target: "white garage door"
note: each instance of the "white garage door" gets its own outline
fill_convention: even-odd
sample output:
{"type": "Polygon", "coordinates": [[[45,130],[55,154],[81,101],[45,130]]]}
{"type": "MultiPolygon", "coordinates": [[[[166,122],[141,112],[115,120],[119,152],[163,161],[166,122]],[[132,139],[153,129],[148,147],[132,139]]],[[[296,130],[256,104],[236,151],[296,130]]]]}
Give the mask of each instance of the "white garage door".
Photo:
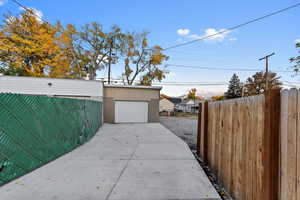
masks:
{"type": "Polygon", "coordinates": [[[125,101],[115,101],[115,123],[147,123],[148,121],[148,102],[143,102],[125,101]]]}

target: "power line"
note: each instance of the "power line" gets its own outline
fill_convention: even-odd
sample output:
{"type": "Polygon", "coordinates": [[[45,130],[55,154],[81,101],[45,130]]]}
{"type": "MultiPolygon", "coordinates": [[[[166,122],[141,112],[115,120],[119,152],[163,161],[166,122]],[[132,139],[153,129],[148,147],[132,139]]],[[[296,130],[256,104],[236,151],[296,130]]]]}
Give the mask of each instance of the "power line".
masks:
{"type": "MultiPolygon", "coordinates": [[[[257,68],[258,69],[250,68],[235,68],[219,67],[210,67],[194,66],[185,65],[173,64],[168,64],[164,65],[167,67],[169,66],[173,67],[188,68],[192,69],[207,70],[224,71],[240,71],[251,72],[255,72],[262,71],[261,69],[257,68]]],[[[292,73],[295,71],[273,71],[272,69],[272,72],[283,73],[292,73]]]]}
{"type": "Polygon", "coordinates": [[[19,6],[24,9],[24,10],[29,12],[33,14],[42,21],[47,24],[51,24],[49,22],[45,20],[40,16],[38,15],[34,12],[33,11],[33,10],[20,3],[19,1],[15,0],[10,0],[12,1],[19,6]]]}
{"type": "Polygon", "coordinates": [[[152,83],[152,85],[157,86],[226,86],[229,84],[222,84],[208,83],[204,84],[203,82],[203,84],[199,83],[194,83],[192,84],[190,83],[191,84],[177,83],[168,84],[164,83],[152,83]]]}
{"type": "Polygon", "coordinates": [[[209,35],[201,37],[202,38],[197,39],[187,42],[171,46],[168,47],[163,49],[164,51],[167,50],[176,48],[192,44],[193,43],[198,42],[198,41],[207,39],[218,35],[230,32],[234,30],[252,23],[254,23],[261,20],[278,14],[286,11],[297,7],[300,6],[300,3],[298,3],[293,5],[276,11],[265,15],[261,17],[256,18],[248,21],[229,28],[218,32],[214,34],[209,35]]]}

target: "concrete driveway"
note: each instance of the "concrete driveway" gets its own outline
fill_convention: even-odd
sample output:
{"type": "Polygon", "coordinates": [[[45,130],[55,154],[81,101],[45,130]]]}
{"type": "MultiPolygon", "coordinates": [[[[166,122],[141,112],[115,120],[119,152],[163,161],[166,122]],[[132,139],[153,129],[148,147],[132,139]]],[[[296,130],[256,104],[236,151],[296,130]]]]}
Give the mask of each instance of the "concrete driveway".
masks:
{"type": "Polygon", "coordinates": [[[180,139],[168,130],[158,123],[153,124],[125,124],[111,125],[105,124],[91,141],[80,147],[68,154],[18,179],[0,187],[0,199],[7,200],[172,200],[189,200],[212,199],[220,199],[220,198],[186,144],[180,139]]]}

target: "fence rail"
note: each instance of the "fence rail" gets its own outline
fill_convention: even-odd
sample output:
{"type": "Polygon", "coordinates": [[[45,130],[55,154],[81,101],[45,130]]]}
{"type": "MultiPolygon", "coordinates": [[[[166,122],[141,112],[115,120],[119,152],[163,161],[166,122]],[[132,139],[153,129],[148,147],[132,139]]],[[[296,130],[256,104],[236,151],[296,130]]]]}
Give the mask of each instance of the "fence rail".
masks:
{"type": "Polygon", "coordinates": [[[263,95],[224,101],[211,102],[207,102],[200,104],[198,131],[198,153],[211,168],[230,194],[236,199],[250,200],[265,199],[275,200],[278,195],[278,189],[279,179],[277,175],[279,168],[279,128],[280,90],[275,90],[263,95]]]}
{"type": "Polygon", "coordinates": [[[93,136],[101,125],[102,109],[101,102],[75,99],[54,98],[43,96],[32,96],[13,94],[0,94],[0,186],[47,163],[68,152],[87,141],[93,136]]]}

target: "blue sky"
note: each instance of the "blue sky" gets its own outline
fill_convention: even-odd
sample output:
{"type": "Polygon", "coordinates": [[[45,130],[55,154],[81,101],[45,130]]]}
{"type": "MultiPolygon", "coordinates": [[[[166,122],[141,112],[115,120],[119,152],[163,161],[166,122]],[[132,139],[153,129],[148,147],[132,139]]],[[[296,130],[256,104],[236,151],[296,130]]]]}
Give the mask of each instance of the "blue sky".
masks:
{"type": "MultiPolygon", "coordinates": [[[[107,1],[91,0],[80,1],[76,0],[43,0],[18,0],[28,7],[35,8],[42,12],[44,18],[50,22],[59,20],[65,24],[70,23],[80,26],[86,23],[96,21],[104,25],[108,29],[115,24],[120,26],[123,30],[134,31],[141,31],[146,30],[151,32],[149,36],[151,45],[159,45],[166,47],[196,38],[215,31],[218,31],[291,5],[300,2],[295,0],[259,0],[245,1],[231,0],[227,1],[213,0],[208,1],[192,0],[153,0],[149,1],[131,0],[111,0],[107,1]]],[[[232,68],[263,68],[265,64],[257,59],[273,51],[277,54],[270,59],[270,70],[287,70],[290,65],[288,58],[298,54],[295,45],[295,41],[300,38],[300,7],[288,11],[242,28],[208,41],[200,41],[194,44],[165,52],[171,57],[168,63],[194,66],[232,68]]],[[[181,81],[220,82],[228,81],[234,72],[230,71],[214,71],[169,67],[170,73],[165,81],[181,81]]],[[[227,87],[217,86],[168,86],[163,89],[164,93],[171,95],[181,95],[191,88],[196,87],[201,95],[210,92],[222,91],[227,87]]],[[[0,15],[9,12],[15,13],[19,12],[19,7],[9,0],[5,0],[4,4],[0,8],[0,15]]],[[[300,82],[300,76],[293,77],[291,73],[280,74],[283,80],[296,82],[300,82]]],[[[120,76],[123,69],[122,66],[114,66],[113,73],[114,78],[120,76]]],[[[236,72],[243,81],[254,72],[236,72]]],[[[100,78],[104,76],[105,71],[99,73],[100,78]]]]}

